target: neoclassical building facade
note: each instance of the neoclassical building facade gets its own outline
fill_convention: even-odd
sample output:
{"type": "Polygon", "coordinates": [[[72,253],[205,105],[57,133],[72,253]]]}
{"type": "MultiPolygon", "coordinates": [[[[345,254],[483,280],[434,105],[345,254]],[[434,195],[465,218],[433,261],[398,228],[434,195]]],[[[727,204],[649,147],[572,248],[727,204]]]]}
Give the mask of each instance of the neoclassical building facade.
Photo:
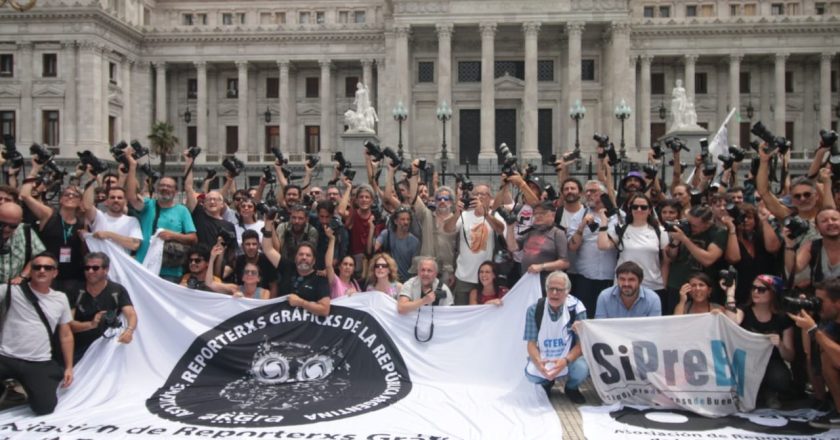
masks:
{"type": "Polygon", "coordinates": [[[367,84],[379,115],[378,136],[383,144],[395,147],[401,137],[407,155],[436,159],[445,139],[450,163],[488,165],[496,161],[495,146],[504,141],[528,162],[574,147],[576,126],[569,109],[578,99],[587,110],[578,128],[584,153],[593,151],[592,133],[604,132],[618,143],[623,129],[628,157],[642,160],[651,142],[666,133],[671,90],[680,78],[696,107],[699,123],[714,131],[731,108],[739,109],[729,126],[730,143],[741,144],[749,140],[748,126],[759,119],[776,132],[792,138],[798,151],[813,149],[818,129],[836,126],[839,114],[840,1],[791,0],[523,0],[517,1],[473,0],[242,0],[238,1],[132,0],[39,0],[31,11],[0,10],[0,129],[26,147],[33,141],[53,146],[63,158],[86,149],[106,158],[108,146],[122,139],[145,139],[154,120],[172,122],[182,144],[204,147],[200,161],[212,163],[231,153],[252,164],[273,160],[269,148],[278,146],[297,162],[310,152],[325,159],[342,148],[343,113],[351,107],[357,82],[367,84]],[[452,110],[451,120],[441,122],[435,113],[444,100],[452,110]],[[613,113],[622,100],[631,108],[630,117],[622,122],[613,113]],[[395,122],[391,109],[402,103],[408,115],[403,124],[395,122]]]}

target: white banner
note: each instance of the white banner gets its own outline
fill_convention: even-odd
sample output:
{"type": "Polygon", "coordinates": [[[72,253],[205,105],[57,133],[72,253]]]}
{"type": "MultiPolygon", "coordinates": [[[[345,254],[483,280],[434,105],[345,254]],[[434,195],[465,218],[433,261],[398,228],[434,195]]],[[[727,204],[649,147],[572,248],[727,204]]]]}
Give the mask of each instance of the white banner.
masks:
{"type": "Polygon", "coordinates": [[[767,410],[763,410],[714,418],[704,417],[684,410],[660,410],[649,408],[624,406],[616,404],[611,406],[591,407],[585,406],[580,408],[584,434],[587,439],[656,440],[690,438],[695,439],[718,440],[724,439],[737,440],[782,440],[801,439],[806,440],[825,439],[837,440],[840,436],[840,431],[811,427],[807,421],[819,414],[815,411],[807,409],[786,412],[767,410]]]}
{"type": "Polygon", "coordinates": [[[525,277],[505,298],[504,306],[434,307],[423,307],[417,325],[420,338],[425,340],[433,318],[435,332],[431,341],[423,344],[415,339],[416,312],[399,316],[395,302],[384,294],[372,292],[335,300],[328,318],[317,318],[289,305],[284,299],[261,301],[191,290],[160,280],[111,244],[89,238],[91,250],[102,250],[113,258],[109,276],[127,287],[138,314],[138,327],[131,345],[118,345],[116,338],[97,340],[77,366],[74,384],[61,394],[54,414],[36,418],[26,406],[0,413],[0,438],[114,439],[119,438],[217,438],[396,439],[501,439],[562,438],[560,421],[541,388],[525,380],[526,346],[522,338],[526,309],[540,294],[538,276],[525,277]]]}
{"type": "Polygon", "coordinates": [[[707,314],[650,318],[631,318],[582,321],[582,347],[588,363],[593,383],[601,399],[607,404],[616,402],[665,408],[682,408],[706,416],[721,416],[754,409],[756,395],[772,350],[768,336],[747,332],[723,315],[707,314]]]}

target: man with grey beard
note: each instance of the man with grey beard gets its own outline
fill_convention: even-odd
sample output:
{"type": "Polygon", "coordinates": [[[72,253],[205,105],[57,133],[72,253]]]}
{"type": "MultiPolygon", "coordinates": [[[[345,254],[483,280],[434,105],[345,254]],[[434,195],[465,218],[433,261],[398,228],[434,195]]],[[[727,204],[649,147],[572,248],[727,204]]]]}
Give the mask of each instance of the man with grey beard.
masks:
{"type": "Polygon", "coordinates": [[[413,200],[407,201],[413,205],[416,219],[421,223],[421,251],[419,256],[435,257],[439,268],[440,279],[449,286],[454,286],[455,249],[457,216],[452,212],[455,201],[455,193],[447,186],[438,187],[433,201],[434,212],[419,196],[419,161],[412,161],[412,175],[409,181],[409,194],[415,194],[413,200]]]}

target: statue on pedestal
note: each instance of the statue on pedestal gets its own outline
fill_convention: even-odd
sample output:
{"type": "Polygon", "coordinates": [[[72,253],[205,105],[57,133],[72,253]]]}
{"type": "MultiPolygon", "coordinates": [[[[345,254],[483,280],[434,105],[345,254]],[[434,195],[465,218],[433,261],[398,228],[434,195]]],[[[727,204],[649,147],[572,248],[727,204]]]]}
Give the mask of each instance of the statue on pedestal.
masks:
{"type": "Polygon", "coordinates": [[[669,131],[677,130],[683,128],[695,128],[697,125],[697,117],[693,102],[688,97],[685,89],[681,80],[677,78],[675,86],[672,90],[671,113],[671,126],[669,131]]]}
{"type": "Polygon", "coordinates": [[[348,126],[347,133],[375,133],[375,123],[378,122],[378,117],[374,107],[370,104],[370,100],[368,90],[362,82],[358,82],[354,103],[356,110],[348,110],[344,113],[345,121],[348,126]]]}

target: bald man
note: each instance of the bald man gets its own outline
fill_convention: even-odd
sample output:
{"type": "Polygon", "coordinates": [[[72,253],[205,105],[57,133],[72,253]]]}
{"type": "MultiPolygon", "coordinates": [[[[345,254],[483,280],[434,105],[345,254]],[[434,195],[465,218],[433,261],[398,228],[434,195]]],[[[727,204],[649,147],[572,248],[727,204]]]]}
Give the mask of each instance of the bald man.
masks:
{"type": "Polygon", "coordinates": [[[210,191],[204,195],[203,204],[199,204],[197,194],[192,183],[192,158],[185,154],[185,185],[186,205],[192,214],[192,218],[196,229],[199,244],[203,244],[210,248],[216,245],[221,236],[229,237],[225,239],[226,251],[224,259],[217,259],[218,267],[212,268],[217,276],[221,276],[222,261],[231,262],[235,257],[238,246],[235,227],[231,222],[224,219],[223,215],[226,208],[225,200],[219,191],[210,191]]]}
{"type": "Polygon", "coordinates": [[[36,233],[32,232],[28,224],[22,224],[23,213],[22,209],[18,204],[10,202],[0,204],[0,227],[3,231],[0,235],[0,283],[10,279],[12,284],[19,284],[23,278],[29,278],[29,260],[33,256],[45,251],[45,247],[36,233]]]}

